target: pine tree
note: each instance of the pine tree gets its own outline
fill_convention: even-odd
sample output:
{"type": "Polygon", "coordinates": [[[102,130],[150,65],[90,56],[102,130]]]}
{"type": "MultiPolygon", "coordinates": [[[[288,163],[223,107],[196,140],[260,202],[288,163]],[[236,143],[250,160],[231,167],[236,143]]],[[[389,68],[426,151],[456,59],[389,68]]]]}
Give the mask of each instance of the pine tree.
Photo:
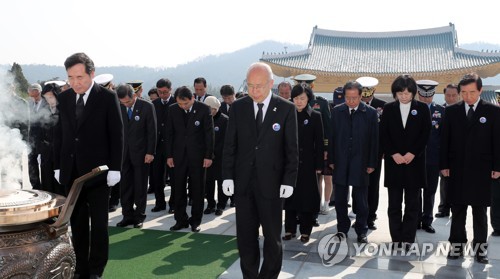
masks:
{"type": "Polygon", "coordinates": [[[22,69],[20,65],[16,63],[13,63],[11,70],[9,71],[12,75],[14,79],[13,84],[14,82],[16,94],[21,97],[25,99],[29,96],[28,95],[27,91],[29,86],[29,84],[23,73],[22,69]]]}

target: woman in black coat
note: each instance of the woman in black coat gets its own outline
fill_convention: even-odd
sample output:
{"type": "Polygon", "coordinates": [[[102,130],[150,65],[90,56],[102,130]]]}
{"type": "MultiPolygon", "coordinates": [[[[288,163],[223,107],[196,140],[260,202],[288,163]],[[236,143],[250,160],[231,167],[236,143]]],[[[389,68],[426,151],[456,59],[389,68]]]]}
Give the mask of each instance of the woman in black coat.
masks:
{"type": "Polygon", "coordinates": [[[324,150],[323,143],[323,127],[320,113],[312,109],[308,104],[313,97],[312,90],[306,86],[297,85],[292,88],[291,96],[297,110],[298,141],[299,149],[299,165],[296,186],[292,195],[285,200],[285,234],[282,240],[289,240],[296,236],[297,222],[297,216],[300,221],[300,225],[299,229],[301,234],[300,240],[305,243],[309,241],[310,236],[315,219],[315,215],[319,210],[320,199],[321,197],[318,190],[317,173],[320,173],[323,167],[324,150]]]}
{"type": "Polygon", "coordinates": [[[46,100],[49,105],[45,115],[42,116],[42,120],[41,147],[41,162],[40,166],[41,170],[41,178],[42,190],[47,191],[61,195],[65,195],[65,190],[57,181],[54,177],[54,151],[53,147],[54,127],[58,120],[59,114],[57,108],[57,96],[61,91],[59,86],[54,83],[47,83],[44,87],[41,93],[43,98],[46,100]]]}
{"type": "Polygon", "coordinates": [[[419,203],[419,198],[420,189],[426,186],[425,155],[425,150],[431,127],[430,111],[427,105],[414,99],[417,91],[416,81],[410,75],[401,75],[395,79],[391,87],[392,94],[396,101],[388,103],[384,106],[384,112],[381,118],[380,126],[381,146],[385,160],[385,185],[388,189],[388,212],[390,233],[393,243],[406,249],[410,248],[415,239],[420,208],[419,203]],[[402,210],[403,196],[405,205],[404,216],[402,210]]]}

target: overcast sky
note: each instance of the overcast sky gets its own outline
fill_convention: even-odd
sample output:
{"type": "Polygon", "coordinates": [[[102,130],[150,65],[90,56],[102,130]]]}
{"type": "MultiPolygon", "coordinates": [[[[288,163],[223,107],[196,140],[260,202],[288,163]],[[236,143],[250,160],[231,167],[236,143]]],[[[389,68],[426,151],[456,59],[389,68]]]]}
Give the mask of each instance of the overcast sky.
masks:
{"type": "Polygon", "coordinates": [[[0,64],[11,64],[15,62],[22,64],[36,64],[63,65],[65,58],[76,52],[85,52],[93,59],[97,67],[102,66],[134,65],[156,67],[168,67],[188,62],[202,56],[232,52],[268,40],[304,45],[308,43],[314,26],[324,29],[365,32],[397,31],[430,28],[446,26],[451,22],[455,24],[459,44],[478,42],[484,42],[498,45],[500,50],[500,13],[496,1],[474,0],[465,5],[455,1],[422,0],[414,1],[372,1],[292,0],[286,1],[264,0],[220,0],[212,1],[178,0],[168,1],[134,0],[109,1],[103,0],[11,0],[0,2],[0,64]]]}

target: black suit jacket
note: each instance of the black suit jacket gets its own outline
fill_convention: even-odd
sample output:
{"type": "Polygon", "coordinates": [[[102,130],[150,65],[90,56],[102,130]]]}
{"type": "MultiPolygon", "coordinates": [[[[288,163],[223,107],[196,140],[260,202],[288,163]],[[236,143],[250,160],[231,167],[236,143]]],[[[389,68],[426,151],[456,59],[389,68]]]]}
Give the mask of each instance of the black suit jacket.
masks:
{"type": "Polygon", "coordinates": [[[168,115],[168,107],[177,102],[172,94],[170,98],[167,103],[168,104],[163,105],[161,98],[154,100],[153,103],[156,115],[157,125],[157,137],[156,154],[166,156],[166,141],[167,135],[166,130],[168,115]]]}
{"type": "Polygon", "coordinates": [[[440,168],[450,170],[449,184],[447,196],[450,197],[450,202],[455,204],[464,205],[486,206],[490,204],[491,196],[491,171],[500,171],[500,108],[486,101],[480,100],[470,123],[467,119],[465,111],[465,105],[463,101],[446,107],[441,127],[440,168]]]}
{"type": "Polygon", "coordinates": [[[79,176],[89,172],[94,168],[103,165],[107,165],[109,170],[120,171],[121,167],[123,148],[123,126],[118,98],[115,93],[94,83],[87,100],[81,121],[77,124],[75,111],[77,94],[71,88],[63,92],[58,96],[58,101],[59,119],[55,128],[54,145],[54,169],[60,169],[60,181],[62,185],[70,185],[73,170],[79,176]]]}
{"type": "Polygon", "coordinates": [[[213,120],[211,114],[211,110],[209,106],[195,100],[192,107],[188,114],[187,124],[184,123],[185,111],[176,104],[171,105],[169,108],[167,126],[167,158],[173,158],[174,164],[183,160],[188,160],[189,165],[202,167],[204,159],[213,159],[214,141],[214,131],[213,120]]]}
{"type": "MultiPolygon", "coordinates": [[[[222,102],[219,111],[227,116],[229,116],[228,110],[227,106],[228,106],[226,103],[222,102]]],[[[229,111],[231,109],[230,107],[229,111]]]]}
{"type": "Polygon", "coordinates": [[[145,154],[155,155],[156,139],[156,130],[157,126],[156,121],[156,116],[154,107],[150,102],[137,98],[133,109],[132,118],[129,120],[126,106],[121,105],[122,118],[124,125],[124,155],[130,156],[131,163],[135,165],[140,165],[144,164],[145,154]]]}
{"type": "Polygon", "coordinates": [[[425,164],[425,150],[431,127],[430,111],[427,105],[419,101],[412,100],[410,110],[405,128],[403,126],[399,101],[387,103],[384,107],[384,111],[381,117],[380,128],[381,147],[385,156],[385,187],[426,187],[425,164]],[[403,164],[397,165],[391,155],[399,153],[403,156],[409,152],[416,156],[409,165],[403,164]]]}
{"type": "Polygon", "coordinates": [[[219,110],[217,114],[213,117],[214,125],[215,142],[214,145],[214,157],[213,162],[211,166],[207,171],[207,180],[220,180],[222,173],[222,159],[224,142],[227,125],[228,120],[228,116],[224,114],[219,110]]]}
{"type": "Polygon", "coordinates": [[[280,185],[287,185],[295,187],[298,167],[298,150],[297,119],[295,106],[291,102],[272,94],[259,135],[257,133],[253,100],[247,96],[235,101],[230,112],[223,153],[223,179],[233,179],[235,184],[235,195],[245,195],[250,189],[249,181],[256,170],[258,191],[266,198],[280,198],[280,185]]]}

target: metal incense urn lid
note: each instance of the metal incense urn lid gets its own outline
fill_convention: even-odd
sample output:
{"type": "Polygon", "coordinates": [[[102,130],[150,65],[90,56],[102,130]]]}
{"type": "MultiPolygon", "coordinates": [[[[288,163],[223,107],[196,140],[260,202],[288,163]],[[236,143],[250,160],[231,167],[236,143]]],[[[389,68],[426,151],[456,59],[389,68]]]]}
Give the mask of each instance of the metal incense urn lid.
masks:
{"type": "Polygon", "coordinates": [[[107,166],[101,166],[75,180],[67,198],[51,193],[38,190],[0,189],[0,278],[73,278],[76,262],[76,258],[68,230],[68,223],[80,192],[85,183],[97,176],[107,172],[107,166]]]}

